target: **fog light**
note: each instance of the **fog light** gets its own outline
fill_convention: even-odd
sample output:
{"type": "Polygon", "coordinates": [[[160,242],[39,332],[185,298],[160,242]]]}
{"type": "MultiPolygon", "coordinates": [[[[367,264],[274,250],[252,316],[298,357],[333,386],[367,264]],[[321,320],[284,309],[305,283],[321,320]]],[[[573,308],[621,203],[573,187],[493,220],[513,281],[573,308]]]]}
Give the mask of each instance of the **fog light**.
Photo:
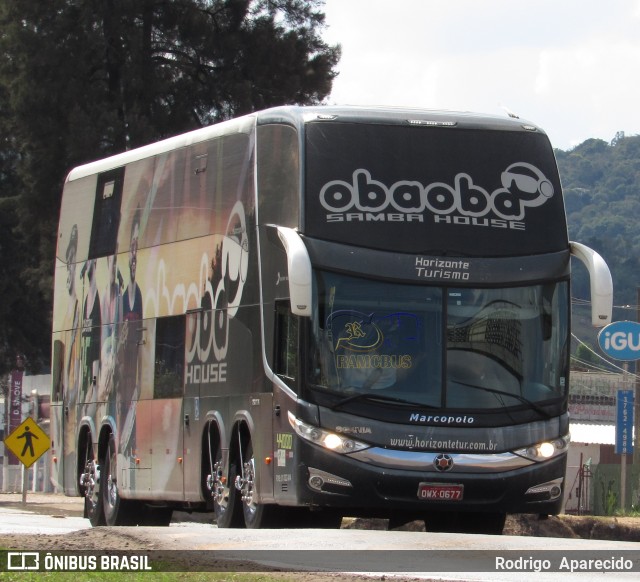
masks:
{"type": "Polygon", "coordinates": [[[324,483],[324,481],[320,476],[316,475],[310,477],[309,482],[310,487],[317,490],[321,490],[324,483]]]}
{"type": "Polygon", "coordinates": [[[549,482],[540,484],[529,488],[525,493],[528,502],[535,502],[555,500],[562,494],[562,489],[563,477],[549,482]]]}
{"type": "Polygon", "coordinates": [[[309,478],[308,483],[311,488],[317,491],[320,491],[327,494],[334,494],[336,491],[326,491],[333,486],[352,488],[352,483],[347,479],[309,466],[309,478]]]}

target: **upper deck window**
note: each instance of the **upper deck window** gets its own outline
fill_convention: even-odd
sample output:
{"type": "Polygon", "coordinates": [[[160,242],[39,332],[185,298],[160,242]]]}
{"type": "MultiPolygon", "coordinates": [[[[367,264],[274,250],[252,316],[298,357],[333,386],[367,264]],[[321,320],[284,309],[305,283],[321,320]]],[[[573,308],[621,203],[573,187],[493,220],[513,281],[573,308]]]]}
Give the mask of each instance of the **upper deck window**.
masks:
{"type": "Polygon", "coordinates": [[[258,187],[259,197],[259,219],[261,224],[276,224],[293,228],[298,227],[299,193],[299,177],[300,173],[298,135],[294,128],[288,126],[276,124],[258,126],[257,142],[258,187]]]}
{"type": "Polygon", "coordinates": [[[116,252],[118,230],[120,219],[120,207],[124,173],[124,168],[120,168],[99,174],[96,189],[94,210],[89,252],[89,259],[112,255],[116,252]]]}

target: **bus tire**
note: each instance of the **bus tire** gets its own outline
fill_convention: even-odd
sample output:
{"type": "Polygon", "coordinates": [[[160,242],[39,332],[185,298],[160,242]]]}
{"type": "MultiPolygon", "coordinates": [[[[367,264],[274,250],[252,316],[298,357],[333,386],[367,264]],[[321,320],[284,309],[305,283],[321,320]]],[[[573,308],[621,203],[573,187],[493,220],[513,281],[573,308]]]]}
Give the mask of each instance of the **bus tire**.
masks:
{"type": "MultiPolygon", "coordinates": [[[[216,438],[215,453],[212,457],[209,451],[209,457],[213,462],[213,466],[209,467],[211,478],[211,492],[216,524],[218,528],[242,528],[244,524],[238,496],[238,492],[235,487],[235,480],[237,472],[235,462],[231,462],[229,468],[228,479],[224,480],[224,467],[222,463],[222,451],[219,439],[216,438]]],[[[210,452],[214,447],[212,440],[212,435],[209,435],[209,442],[210,452]]],[[[208,461],[209,466],[212,461],[208,461]]]]}
{"type": "Polygon", "coordinates": [[[242,504],[245,526],[248,529],[275,528],[280,526],[277,516],[278,512],[278,506],[270,504],[261,504],[256,501],[257,495],[256,481],[255,458],[251,441],[249,441],[246,446],[243,456],[243,469],[241,481],[242,504]]]}
{"type": "Polygon", "coordinates": [[[102,526],[106,524],[103,508],[103,499],[100,486],[100,467],[94,458],[93,453],[93,448],[89,440],[86,447],[85,463],[84,472],[81,477],[81,491],[84,496],[84,514],[89,520],[93,527],[102,526]]]}
{"type": "Polygon", "coordinates": [[[116,467],[116,452],[115,441],[112,434],[109,438],[108,446],[102,466],[101,477],[101,488],[105,521],[107,526],[116,526],[129,525],[134,524],[137,518],[133,506],[129,507],[127,501],[120,498],[118,490],[116,467]]]}

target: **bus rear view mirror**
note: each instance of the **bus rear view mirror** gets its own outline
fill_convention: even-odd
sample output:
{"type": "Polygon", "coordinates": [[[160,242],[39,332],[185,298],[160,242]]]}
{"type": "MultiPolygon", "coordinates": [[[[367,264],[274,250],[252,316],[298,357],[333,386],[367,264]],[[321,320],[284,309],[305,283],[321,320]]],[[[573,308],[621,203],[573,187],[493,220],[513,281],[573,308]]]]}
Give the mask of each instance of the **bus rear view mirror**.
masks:
{"type": "Polygon", "coordinates": [[[612,319],[613,291],[613,285],[610,271],[605,261],[597,252],[583,244],[575,242],[570,242],[571,254],[580,260],[586,267],[589,273],[592,310],[592,324],[597,327],[602,327],[610,323],[612,319]]]}
{"type": "Polygon", "coordinates": [[[310,259],[306,248],[298,233],[294,229],[278,226],[277,231],[286,253],[288,268],[288,279],[291,309],[292,313],[299,316],[311,317],[312,285],[312,272],[310,259]]]}

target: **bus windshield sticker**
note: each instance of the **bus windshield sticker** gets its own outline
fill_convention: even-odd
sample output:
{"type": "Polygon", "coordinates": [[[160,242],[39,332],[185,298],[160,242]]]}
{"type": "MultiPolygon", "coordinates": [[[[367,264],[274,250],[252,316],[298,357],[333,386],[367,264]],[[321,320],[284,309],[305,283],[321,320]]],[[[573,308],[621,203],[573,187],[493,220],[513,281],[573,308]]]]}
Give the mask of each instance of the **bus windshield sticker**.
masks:
{"type": "Polygon", "coordinates": [[[473,178],[465,173],[457,173],[452,185],[441,182],[436,182],[424,185],[417,181],[401,180],[388,186],[373,178],[369,170],[361,168],[354,170],[351,181],[334,180],[324,184],[319,193],[320,203],[330,214],[327,218],[328,222],[334,221],[339,214],[358,211],[371,213],[398,212],[410,215],[419,215],[428,210],[432,212],[436,221],[453,213],[476,219],[491,217],[502,219],[500,223],[487,223],[488,226],[504,228],[504,221],[524,221],[527,207],[541,206],[554,195],[554,186],[541,170],[529,163],[520,162],[509,165],[501,174],[501,187],[490,192],[475,184],[473,178]]]}
{"type": "Polygon", "coordinates": [[[399,369],[408,369],[412,367],[412,352],[416,351],[417,331],[420,325],[418,317],[412,314],[400,312],[386,315],[367,314],[352,310],[337,310],[329,316],[326,328],[331,331],[336,367],[345,381],[352,387],[378,389],[385,388],[395,383],[395,371],[399,369]]]}
{"type": "Polygon", "coordinates": [[[478,129],[449,132],[379,125],[337,123],[308,127],[306,139],[314,154],[307,157],[305,184],[305,234],[310,237],[358,246],[366,239],[368,248],[388,251],[450,257],[497,257],[540,254],[567,250],[568,241],[562,191],[552,148],[546,136],[515,131],[486,131],[478,129]]]}

